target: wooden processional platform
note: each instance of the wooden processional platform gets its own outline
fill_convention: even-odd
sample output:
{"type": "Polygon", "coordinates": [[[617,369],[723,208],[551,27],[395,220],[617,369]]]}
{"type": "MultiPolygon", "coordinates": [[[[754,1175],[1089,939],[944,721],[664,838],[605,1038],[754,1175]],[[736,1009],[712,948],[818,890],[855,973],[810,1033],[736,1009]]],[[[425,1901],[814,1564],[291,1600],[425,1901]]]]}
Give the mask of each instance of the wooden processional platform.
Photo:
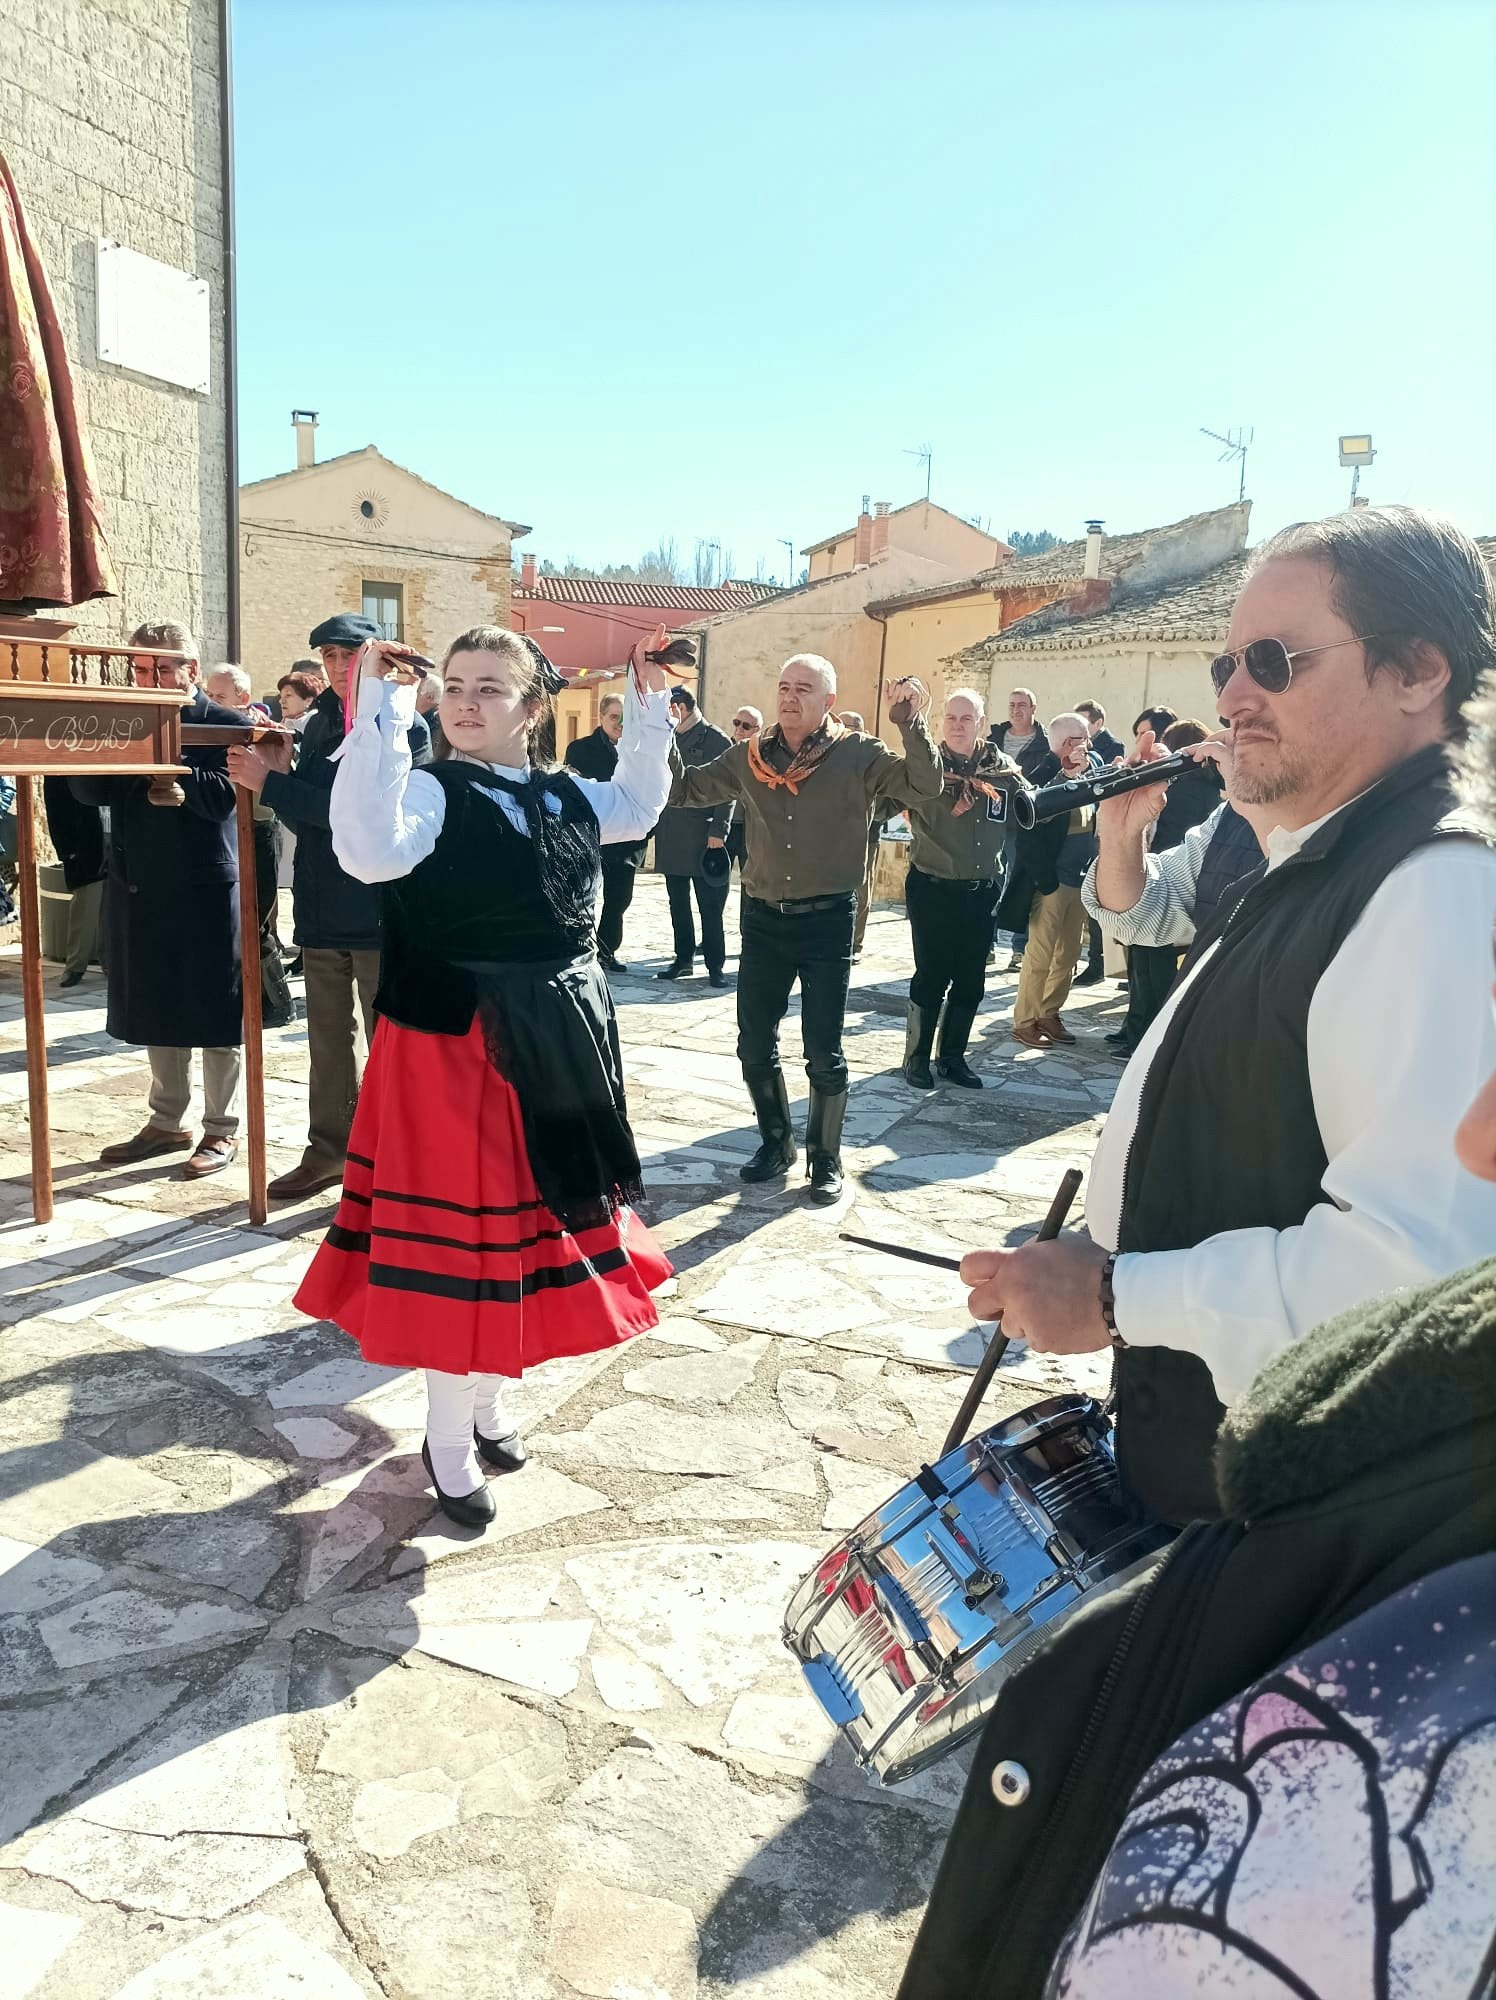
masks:
{"type": "MultiPolygon", "coordinates": [[[[36,779],[49,776],[138,777],[149,781],[151,803],[162,810],[181,809],[182,750],[250,743],[283,733],[273,725],[217,726],[182,724],[180,690],[134,685],[136,663],[179,660],[177,653],[92,645],[70,638],[71,627],[40,619],[0,620],[0,771],[16,776],[17,862],[28,1086],[33,1213],[39,1223],[53,1219],[53,1199],[36,828],[36,779]]],[[[236,788],[236,822],[240,893],[244,1070],[251,1223],[264,1223],[268,1213],[259,933],[253,832],[253,795],[236,788]]]]}

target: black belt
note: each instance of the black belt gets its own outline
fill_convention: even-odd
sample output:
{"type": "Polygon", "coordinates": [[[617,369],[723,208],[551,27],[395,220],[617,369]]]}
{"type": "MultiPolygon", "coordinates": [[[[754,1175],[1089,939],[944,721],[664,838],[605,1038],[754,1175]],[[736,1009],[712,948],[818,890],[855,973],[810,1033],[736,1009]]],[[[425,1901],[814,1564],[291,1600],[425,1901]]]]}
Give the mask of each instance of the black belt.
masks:
{"type": "Polygon", "coordinates": [[[803,899],[771,901],[749,895],[747,899],[762,908],[784,915],[795,916],[844,909],[854,902],[856,891],[849,891],[837,894],[803,899]]]}
{"type": "Polygon", "coordinates": [[[932,875],[923,870],[913,870],[924,880],[954,889],[974,893],[981,891],[988,892],[998,887],[1002,878],[947,878],[932,875]]]}

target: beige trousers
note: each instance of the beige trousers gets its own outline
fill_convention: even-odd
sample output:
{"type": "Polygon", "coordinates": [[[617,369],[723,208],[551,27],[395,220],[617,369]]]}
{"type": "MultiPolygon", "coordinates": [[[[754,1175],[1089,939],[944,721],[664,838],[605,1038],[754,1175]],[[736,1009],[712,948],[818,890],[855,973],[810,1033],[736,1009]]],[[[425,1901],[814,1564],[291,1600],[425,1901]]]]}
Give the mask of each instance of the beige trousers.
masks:
{"type": "Polygon", "coordinates": [[[1030,910],[1028,934],[1014,1007],[1014,1026],[1032,1023],[1057,1012],[1067,998],[1086,933],[1086,916],[1079,888],[1062,886],[1051,894],[1036,896],[1030,910]]]}

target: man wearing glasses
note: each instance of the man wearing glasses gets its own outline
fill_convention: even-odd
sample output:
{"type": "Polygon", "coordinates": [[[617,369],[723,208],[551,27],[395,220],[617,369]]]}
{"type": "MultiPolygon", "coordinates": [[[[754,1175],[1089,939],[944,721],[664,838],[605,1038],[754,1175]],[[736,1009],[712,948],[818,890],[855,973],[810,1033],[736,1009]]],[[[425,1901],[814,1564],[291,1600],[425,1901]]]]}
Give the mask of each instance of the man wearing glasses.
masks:
{"type": "MultiPolygon", "coordinates": [[[[744,704],[739,707],[731,721],[732,742],[745,743],[759,734],[763,726],[763,713],[752,705],[744,704]]],[[[746,867],[746,821],[743,813],[735,811],[725,842],[730,863],[735,864],[740,872],[746,867]]]]}
{"type": "MultiPolygon", "coordinates": [[[[1319,1322],[1377,1296],[1447,1275],[1487,1253],[1496,1236],[1496,1195],[1456,1169],[1450,1139],[1473,1087],[1496,1063],[1491,1012],[1472,1003],[1489,981],[1488,941],[1496,914],[1496,851],[1454,811],[1445,750],[1465,733],[1461,709],[1496,658],[1494,590],[1477,546],[1447,522],[1407,507],[1360,510],[1285,530],[1257,552],[1211,677],[1229,742],[1228,797],[1255,826],[1266,860],[1224,894],[1124,1074],[1091,1167],[1085,1233],[965,1260],[973,1311],[1044,1352],[1116,1350],[1118,1464],[1134,1494],[1163,1517],[1180,1521],[1216,1512],[1211,1453],[1225,1404],[1239,1400],[1265,1363],[1319,1322]]],[[[1160,864],[1146,853],[1146,830],[1163,805],[1163,787],[1138,790],[1101,806],[1094,897],[1101,910],[1134,915],[1159,893],[1160,864]]]]}

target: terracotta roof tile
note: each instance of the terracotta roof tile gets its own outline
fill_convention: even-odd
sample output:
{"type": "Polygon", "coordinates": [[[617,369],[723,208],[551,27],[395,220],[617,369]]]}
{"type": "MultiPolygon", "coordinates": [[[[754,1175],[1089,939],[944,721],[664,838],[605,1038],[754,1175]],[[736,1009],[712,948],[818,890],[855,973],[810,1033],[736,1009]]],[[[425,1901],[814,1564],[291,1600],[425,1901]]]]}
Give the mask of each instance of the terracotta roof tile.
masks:
{"type": "Polygon", "coordinates": [[[512,595],[517,600],[679,610],[710,614],[738,609],[781,594],[775,586],[739,580],[712,587],[668,585],[621,579],[537,576],[531,586],[515,584],[512,595]]]}
{"type": "Polygon", "coordinates": [[[1008,654],[1027,651],[1062,651],[1103,644],[1127,644],[1145,640],[1218,642],[1224,638],[1248,561],[1246,553],[1232,556],[1201,576],[1129,596],[1124,586],[1111,606],[1080,617],[1068,617],[1064,600],[1023,617],[1000,634],[971,646],[954,657],[964,665],[978,666],[1008,654]]]}

